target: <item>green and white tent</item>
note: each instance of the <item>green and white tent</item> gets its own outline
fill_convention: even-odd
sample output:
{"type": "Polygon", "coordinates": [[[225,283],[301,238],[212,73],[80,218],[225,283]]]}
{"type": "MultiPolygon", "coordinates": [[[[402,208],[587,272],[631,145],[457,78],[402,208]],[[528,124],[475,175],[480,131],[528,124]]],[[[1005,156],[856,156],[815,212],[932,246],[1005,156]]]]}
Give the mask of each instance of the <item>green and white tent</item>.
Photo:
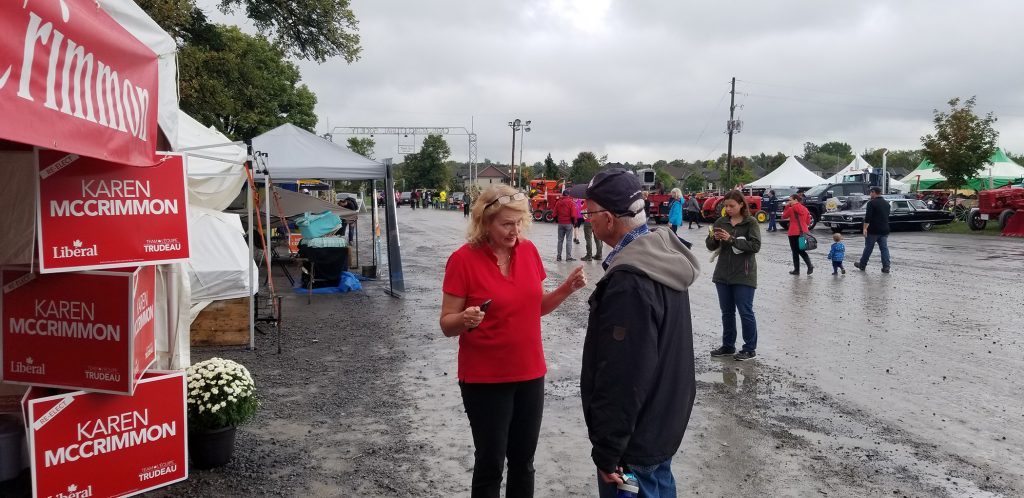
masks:
{"type": "MultiPolygon", "coordinates": [[[[1000,187],[1024,177],[1024,167],[1011,160],[1001,148],[997,148],[977,177],[967,181],[965,185],[959,187],[963,189],[982,190],[1000,187]]],[[[915,170],[911,172],[901,180],[916,190],[930,189],[946,181],[945,177],[938,171],[934,169],[934,165],[925,158],[915,170]]],[[[949,188],[948,184],[943,186],[949,188]]]]}

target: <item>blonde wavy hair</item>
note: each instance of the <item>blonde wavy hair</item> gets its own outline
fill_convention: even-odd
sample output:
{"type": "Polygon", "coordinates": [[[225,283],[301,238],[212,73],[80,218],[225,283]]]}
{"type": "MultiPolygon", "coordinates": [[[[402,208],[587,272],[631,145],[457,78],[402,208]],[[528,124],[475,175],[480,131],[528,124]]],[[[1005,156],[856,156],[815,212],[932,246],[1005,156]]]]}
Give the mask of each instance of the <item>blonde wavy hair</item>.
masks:
{"type": "Polygon", "coordinates": [[[473,202],[470,222],[467,232],[467,242],[474,246],[478,246],[487,243],[488,232],[487,228],[502,209],[508,209],[520,214],[523,222],[520,237],[524,236],[524,232],[529,228],[532,222],[529,199],[501,204],[496,202],[488,207],[494,201],[499,197],[506,195],[511,196],[519,192],[510,186],[502,184],[492,186],[481,193],[473,202]]]}

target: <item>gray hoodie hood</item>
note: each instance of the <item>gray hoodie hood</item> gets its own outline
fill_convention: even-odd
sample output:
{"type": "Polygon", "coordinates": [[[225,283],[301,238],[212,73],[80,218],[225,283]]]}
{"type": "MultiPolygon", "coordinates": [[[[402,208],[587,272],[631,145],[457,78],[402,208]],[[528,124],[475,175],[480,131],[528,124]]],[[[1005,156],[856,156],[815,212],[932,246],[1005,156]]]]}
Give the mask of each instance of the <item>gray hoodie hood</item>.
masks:
{"type": "Polygon", "coordinates": [[[653,280],[677,291],[684,291],[695,282],[700,273],[699,263],[695,255],[668,228],[651,228],[651,233],[641,236],[630,243],[615,256],[607,271],[605,279],[617,266],[627,265],[641,270],[653,280]]]}

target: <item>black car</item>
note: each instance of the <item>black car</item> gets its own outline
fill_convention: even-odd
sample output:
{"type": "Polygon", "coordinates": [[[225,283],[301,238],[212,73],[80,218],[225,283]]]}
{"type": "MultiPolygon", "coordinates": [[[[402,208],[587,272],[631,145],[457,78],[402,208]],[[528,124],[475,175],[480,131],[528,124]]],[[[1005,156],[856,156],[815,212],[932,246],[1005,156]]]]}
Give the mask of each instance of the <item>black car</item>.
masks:
{"type": "MultiPolygon", "coordinates": [[[[919,200],[902,198],[903,197],[891,198],[887,197],[890,207],[889,223],[892,230],[903,230],[918,229],[927,231],[936,225],[950,224],[955,217],[951,212],[929,209],[925,203],[919,200]]],[[[820,222],[836,233],[840,233],[844,230],[857,231],[862,230],[865,213],[865,208],[862,204],[858,209],[829,212],[822,214],[820,222]]]]}

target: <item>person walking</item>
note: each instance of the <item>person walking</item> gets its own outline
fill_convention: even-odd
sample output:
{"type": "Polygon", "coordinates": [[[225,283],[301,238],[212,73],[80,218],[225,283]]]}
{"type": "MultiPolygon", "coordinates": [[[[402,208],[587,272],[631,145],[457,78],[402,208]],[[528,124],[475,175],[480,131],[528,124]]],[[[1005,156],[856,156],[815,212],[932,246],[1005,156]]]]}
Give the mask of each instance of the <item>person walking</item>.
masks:
{"type": "Polygon", "coordinates": [[[751,215],[742,192],[734,190],[727,193],[722,202],[726,215],[715,221],[712,229],[706,239],[706,247],[710,250],[718,250],[719,254],[712,280],[716,285],[722,317],[723,334],[722,346],[710,352],[712,357],[733,356],[738,362],[756,358],[757,336],[757,327],[753,304],[757,281],[756,255],[761,248],[761,237],[759,225],[751,215]],[[742,351],[736,352],[735,343],[737,338],[736,319],[737,310],[739,312],[743,339],[742,351]]]}
{"type": "Polygon", "coordinates": [[[463,199],[463,210],[464,218],[470,218],[470,213],[472,201],[469,193],[466,193],[463,199]]]}
{"type": "Polygon", "coordinates": [[[831,261],[833,269],[832,275],[837,275],[840,270],[844,276],[847,272],[843,266],[845,255],[845,245],[842,241],[843,237],[841,233],[833,233],[833,242],[827,257],[831,261]]]}
{"type": "Polygon", "coordinates": [[[693,229],[693,223],[696,222],[698,229],[702,228],[700,223],[701,217],[701,213],[700,206],[695,193],[691,193],[685,204],[685,210],[689,220],[688,228],[693,229]]]}
{"type": "Polygon", "coordinates": [[[808,276],[813,273],[814,267],[806,251],[800,248],[799,240],[801,233],[809,229],[810,223],[812,218],[809,211],[802,203],[803,199],[800,194],[792,194],[787,202],[781,217],[789,222],[787,231],[793,260],[794,270],[788,273],[792,275],[800,275],[800,258],[806,263],[808,276]]]}
{"type": "Polygon", "coordinates": [[[671,198],[669,207],[668,220],[673,233],[677,233],[678,228],[682,225],[683,217],[682,194],[679,188],[673,188],[671,191],[671,198]]]}
{"type": "Polygon", "coordinates": [[[561,197],[555,202],[554,214],[558,227],[557,261],[562,261],[562,254],[563,240],[565,249],[566,261],[575,261],[572,257],[572,234],[576,219],[575,209],[575,204],[572,198],[567,195],[566,191],[563,191],[561,197]]]}
{"type": "Polygon", "coordinates": [[[592,224],[589,216],[583,214],[586,210],[580,211],[583,221],[583,229],[586,251],[586,255],[580,261],[601,261],[603,258],[603,242],[595,237],[592,224]]]}
{"type": "Polygon", "coordinates": [[[773,232],[777,231],[776,223],[778,204],[778,199],[774,190],[769,190],[764,206],[765,210],[768,212],[768,226],[766,230],[768,232],[773,232]]]}
{"type": "Polygon", "coordinates": [[[503,470],[507,462],[506,497],[532,497],[534,492],[534,459],[542,418],[546,369],[541,336],[541,317],[555,310],[570,295],[586,286],[586,277],[580,265],[554,290],[546,293],[543,283],[547,275],[537,249],[524,235],[531,221],[526,195],[506,185],[490,187],[478,198],[469,226],[467,242],[448,258],[443,279],[440,327],[446,337],[459,337],[458,380],[475,447],[471,494],[472,498],[499,497],[503,470]]]}
{"type": "Polygon", "coordinates": [[[580,380],[583,414],[592,448],[591,455],[596,468],[599,497],[616,497],[616,485],[622,483],[621,472],[628,471],[637,476],[640,497],[674,498],[677,492],[670,462],[682,443],[696,395],[691,317],[688,290],[700,273],[698,261],[675,234],[661,228],[648,228],[638,177],[623,169],[610,169],[596,174],[586,191],[588,215],[596,238],[614,247],[603,264],[606,270],[590,298],[590,312],[584,342],[580,380]]]}
{"type": "Polygon", "coordinates": [[[890,273],[891,265],[890,254],[887,243],[887,239],[890,232],[889,220],[890,210],[889,202],[881,196],[881,188],[872,186],[869,192],[870,199],[867,204],[863,226],[863,232],[865,239],[865,247],[859,262],[853,265],[864,272],[875,245],[877,243],[881,255],[882,273],[890,273]]]}
{"type": "Polygon", "coordinates": [[[447,192],[444,190],[442,190],[439,195],[439,208],[442,209],[447,209],[447,192]]]}
{"type": "Polygon", "coordinates": [[[574,224],[573,231],[573,240],[575,244],[580,244],[579,234],[583,221],[583,219],[580,213],[584,208],[584,199],[577,199],[573,198],[574,206],[574,213],[576,217],[574,224]]]}

